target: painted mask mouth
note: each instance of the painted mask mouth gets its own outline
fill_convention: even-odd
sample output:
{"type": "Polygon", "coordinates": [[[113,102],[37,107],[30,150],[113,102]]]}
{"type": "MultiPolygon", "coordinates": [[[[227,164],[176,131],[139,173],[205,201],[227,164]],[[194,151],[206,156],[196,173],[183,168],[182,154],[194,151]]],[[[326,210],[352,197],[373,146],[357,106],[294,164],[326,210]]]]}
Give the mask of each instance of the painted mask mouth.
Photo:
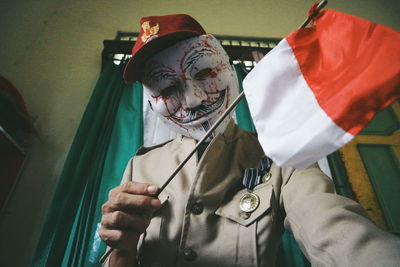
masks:
{"type": "Polygon", "coordinates": [[[182,117],[176,117],[175,115],[171,115],[171,119],[172,119],[177,122],[183,124],[189,123],[197,120],[207,115],[220,108],[221,106],[224,102],[225,101],[226,89],[225,89],[221,91],[220,90],[220,94],[217,100],[211,104],[210,105],[206,105],[202,104],[188,111],[186,116],[181,118],[182,117]]]}

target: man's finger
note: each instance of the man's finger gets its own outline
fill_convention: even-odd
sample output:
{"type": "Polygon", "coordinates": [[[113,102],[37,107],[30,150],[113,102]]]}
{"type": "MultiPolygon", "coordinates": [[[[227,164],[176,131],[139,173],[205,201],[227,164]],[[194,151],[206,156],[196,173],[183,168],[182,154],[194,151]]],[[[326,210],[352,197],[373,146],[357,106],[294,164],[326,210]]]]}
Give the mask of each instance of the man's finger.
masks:
{"type": "Polygon", "coordinates": [[[158,187],[152,184],[146,183],[142,183],[134,182],[130,181],[125,183],[120,186],[122,190],[122,192],[133,194],[137,194],[144,195],[148,194],[153,195],[157,193],[158,189],[158,187]]]}
{"type": "Polygon", "coordinates": [[[153,211],[159,208],[161,204],[160,200],[156,198],[148,196],[142,195],[135,195],[127,193],[121,192],[112,197],[103,207],[103,212],[111,212],[116,210],[137,211],[142,211],[146,210],[153,211]]]}
{"type": "Polygon", "coordinates": [[[150,217],[146,216],[142,216],[135,214],[131,214],[120,211],[114,211],[116,212],[109,213],[103,216],[101,223],[103,228],[110,229],[117,229],[121,230],[128,229],[132,230],[133,229],[140,233],[144,232],[148,226],[150,222],[150,217]]]}
{"type": "Polygon", "coordinates": [[[100,232],[99,233],[100,238],[109,246],[113,248],[120,249],[132,249],[132,244],[136,244],[138,239],[139,239],[140,234],[133,230],[123,230],[125,231],[117,230],[111,230],[102,228],[100,232]]]}

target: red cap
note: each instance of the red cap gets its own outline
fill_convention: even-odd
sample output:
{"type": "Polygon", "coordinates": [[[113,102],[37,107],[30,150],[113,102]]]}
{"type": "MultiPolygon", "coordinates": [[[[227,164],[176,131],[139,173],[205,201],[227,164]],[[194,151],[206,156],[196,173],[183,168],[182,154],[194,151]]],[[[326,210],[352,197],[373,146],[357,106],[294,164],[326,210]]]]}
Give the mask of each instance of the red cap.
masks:
{"type": "Polygon", "coordinates": [[[182,40],[192,37],[202,35],[206,33],[200,24],[195,19],[188,15],[182,14],[172,14],[174,15],[157,16],[143,17],[140,21],[141,29],[137,40],[132,50],[132,57],[127,64],[124,71],[124,80],[128,83],[132,83],[139,80],[140,78],[143,63],[150,57],[154,55],[158,52],[182,40]]]}

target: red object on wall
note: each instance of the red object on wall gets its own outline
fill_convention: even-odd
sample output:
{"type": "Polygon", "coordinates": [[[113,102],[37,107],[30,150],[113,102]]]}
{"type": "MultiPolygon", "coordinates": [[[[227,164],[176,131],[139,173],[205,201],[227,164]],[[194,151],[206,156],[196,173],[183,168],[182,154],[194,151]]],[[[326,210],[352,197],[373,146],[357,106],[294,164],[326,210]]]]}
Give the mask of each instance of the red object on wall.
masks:
{"type": "Polygon", "coordinates": [[[23,164],[24,160],[26,156],[24,152],[17,146],[2,129],[0,132],[0,178],[0,208],[3,206],[9,197],[23,164]]]}

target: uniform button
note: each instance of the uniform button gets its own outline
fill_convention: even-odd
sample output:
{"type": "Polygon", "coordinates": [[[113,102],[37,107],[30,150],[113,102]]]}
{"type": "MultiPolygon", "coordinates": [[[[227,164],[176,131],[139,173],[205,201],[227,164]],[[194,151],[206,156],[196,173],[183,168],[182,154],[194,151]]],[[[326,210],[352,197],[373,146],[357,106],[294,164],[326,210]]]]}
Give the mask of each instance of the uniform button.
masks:
{"type": "Polygon", "coordinates": [[[268,172],[263,176],[262,181],[265,183],[269,181],[271,179],[272,175],[270,172],[268,172]]]}
{"type": "Polygon", "coordinates": [[[204,209],[203,204],[199,203],[194,203],[191,208],[191,212],[194,214],[198,215],[202,213],[203,209],[204,209]]]}
{"type": "Polygon", "coordinates": [[[186,249],[185,249],[183,253],[184,255],[184,259],[188,261],[194,261],[197,257],[197,253],[193,250],[189,248],[188,248],[186,249]]]}
{"type": "Polygon", "coordinates": [[[250,218],[251,214],[252,213],[248,212],[241,211],[239,214],[242,219],[246,220],[250,218]]]}

